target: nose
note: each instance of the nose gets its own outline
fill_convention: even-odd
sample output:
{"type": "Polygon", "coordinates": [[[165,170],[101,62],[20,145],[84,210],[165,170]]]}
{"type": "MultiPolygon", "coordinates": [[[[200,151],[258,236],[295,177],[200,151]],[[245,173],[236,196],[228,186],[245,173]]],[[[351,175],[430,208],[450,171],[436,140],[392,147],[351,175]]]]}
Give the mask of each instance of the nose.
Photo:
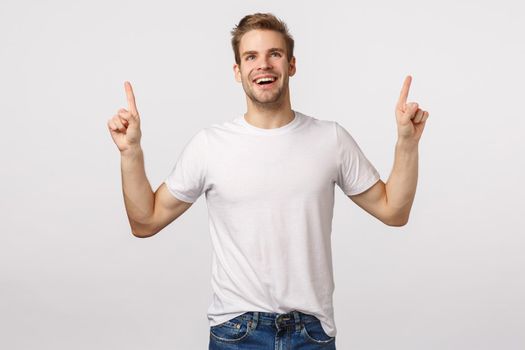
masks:
{"type": "Polygon", "coordinates": [[[258,70],[267,70],[272,68],[269,58],[262,56],[258,63],[258,70]]]}

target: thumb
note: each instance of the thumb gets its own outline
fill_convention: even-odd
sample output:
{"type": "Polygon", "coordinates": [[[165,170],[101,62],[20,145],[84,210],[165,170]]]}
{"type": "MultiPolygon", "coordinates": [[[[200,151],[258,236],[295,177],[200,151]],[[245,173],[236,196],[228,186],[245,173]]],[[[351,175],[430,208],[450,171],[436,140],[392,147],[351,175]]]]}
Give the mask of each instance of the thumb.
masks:
{"type": "Polygon", "coordinates": [[[128,111],[124,109],[120,109],[118,114],[122,121],[128,125],[134,125],[139,123],[139,119],[138,116],[136,117],[133,115],[128,111]]]}
{"type": "Polygon", "coordinates": [[[403,115],[403,120],[406,122],[414,118],[418,109],[419,108],[418,103],[413,102],[411,103],[407,103],[405,110],[405,112],[403,115]]]}

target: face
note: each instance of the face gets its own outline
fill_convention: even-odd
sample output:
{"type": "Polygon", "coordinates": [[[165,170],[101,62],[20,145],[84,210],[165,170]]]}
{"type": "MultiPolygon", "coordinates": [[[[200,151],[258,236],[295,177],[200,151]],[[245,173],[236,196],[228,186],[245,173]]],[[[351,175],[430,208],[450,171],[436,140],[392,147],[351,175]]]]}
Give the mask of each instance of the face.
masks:
{"type": "Polygon", "coordinates": [[[286,52],[286,44],[284,38],[281,33],[270,30],[251,30],[242,36],[239,47],[240,57],[240,65],[236,64],[234,66],[235,77],[237,81],[242,83],[243,88],[248,98],[254,103],[260,105],[279,105],[284,99],[288,97],[289,77],[295,75],[295,56],[288,63],[286,52]]]}

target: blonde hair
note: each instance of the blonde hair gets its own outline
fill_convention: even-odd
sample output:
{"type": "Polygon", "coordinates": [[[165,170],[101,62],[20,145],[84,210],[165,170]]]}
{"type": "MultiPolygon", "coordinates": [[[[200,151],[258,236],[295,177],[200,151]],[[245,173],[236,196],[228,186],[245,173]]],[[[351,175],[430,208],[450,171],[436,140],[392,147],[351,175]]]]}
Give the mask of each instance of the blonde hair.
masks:
{"type": "Polygon", "coordinates": [[[238,65],[241,62],[239,48],[241,39],[244,34],[251,30],[257,29],[270,30],[276,31],[282,34],[286,43],[287,58],[289,62],[293,56],[294,42],[293,37],[291,36],[285,23],[270,13],[254,13],[256,14],[247,15],[241,19],[239,23],[235,26],[231,32],[232,37],[231,42],[235,57],[235,61],[238,65]]]}

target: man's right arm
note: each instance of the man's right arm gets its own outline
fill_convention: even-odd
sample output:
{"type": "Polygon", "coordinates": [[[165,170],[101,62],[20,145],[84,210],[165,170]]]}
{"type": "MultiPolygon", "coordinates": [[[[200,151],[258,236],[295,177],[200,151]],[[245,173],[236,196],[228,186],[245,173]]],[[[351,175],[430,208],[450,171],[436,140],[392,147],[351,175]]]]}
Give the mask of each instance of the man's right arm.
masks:
{"type": "Polygon", "coordinates": [[[169,191],[165,183],[161,184],[154,194],[145,173],[144,160],[144,156],[141,147],[133,149],[129,149],[125,152],[121,152],[121,162],[123,193],[126,210],[133,235],[140,238],[146,238],[154,235],[172,222],[186,211],[193,204],[176,199],[169,191]]]}
{"type": "Polygon", "coordinates": [[[190,207],[191,203],[180,201],[171,194],[163,183],[154,194],[145,173],[143,150],[140,145],[141,134],[140,125],[140,117],[136,105],[134,93],[130,82],[124,82],[129,110],[122,108],[108,121],[108,128],[112,138],[119,149],[121,156],[122,183],[125,206],[133,235],[144,238],[154,235],[182,214],[190,207]]]}

